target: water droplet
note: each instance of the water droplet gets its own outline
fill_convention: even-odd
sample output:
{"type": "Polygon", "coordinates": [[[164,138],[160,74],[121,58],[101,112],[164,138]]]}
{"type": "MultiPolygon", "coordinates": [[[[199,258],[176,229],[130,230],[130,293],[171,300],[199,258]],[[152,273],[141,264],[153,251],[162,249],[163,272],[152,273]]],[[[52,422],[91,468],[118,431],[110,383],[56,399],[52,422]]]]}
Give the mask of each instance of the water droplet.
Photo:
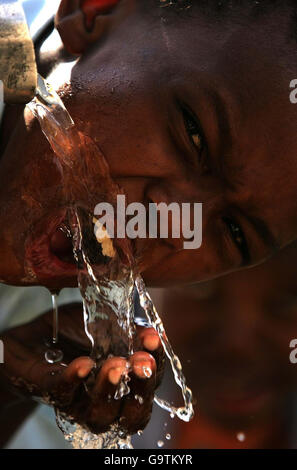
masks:
{"type": "Polygon", "coordinates": [[[146,377],[149,378],[152,376],[152,372],[151,368],[147,367],[143,367],[143,372],[146,377]]]}
{"type": "Polygon", "coordinates": [[[239,432],[236,437],[238,438],[236,439],[240,442],[244,442],[246,438],[246,436],[243,432],[239,432]]]}
{"type": "Polygon", "coordinates": [[[130,388],[128,385],[129,380],[130,382],[130,378],[128,375],[124,375],[121,380],[114,395],[114,399],[117,400],[121,399],[124,396],[128,395],[130,392],[130,388]]]}
{"type": "Polygon", "coordinates": [[[160,448],[164,446],[164,442],[161,440],[160,439],[157,443],[158,447],[160,448]]]}
{"type": "Polygon", "coordinates": [[[170,440],[171,438],[171,434],[169,433],[167,433],[165,437],[166,437],[167,440],[170,440]]]}
{"type": "Polygon", "coordinates": [[[54,376],[58,374],[58,371],[51,371],[50,374],[52,376],[54,376]]]}
{"type": "Polygon", "coordinates": [[[143,432],[142,430],[138,430],[137,432],[138,436],[140,436],[144,433],[143,432]]]}
{"type": "Polygon", "coordinates": [[[135,400],[136,400],[138,401],[141,406],[144,402],[143,396],[142,398],[140,395],[136,395],[134,396],[135,400]]]}
{"type": "Polygon", "coordinates": [[[55,363],[60,362],[63,358],[63,352],[57,349],[49,349],[45,354],[45,358],[47,362],[52,364],[55,363]]]}
{"type": "Polygon", "coordinates": [[[175,416],[175,415],[172,411],[170,414],[170,418],[172,418],[172,420],[175,416]]]}
{"type": "Polygon", "coordinates": [[[60,350],[53,347],[57,344],[58,340],[58,311],[57,298],[57,294],[52,294],[53,319],[53,333],[52,340],[49,346],[48,347],[50,348],[46,351],[45,356],[46,361],[51,364],[59,362],[63,359],[63,352],[60,350]]]}

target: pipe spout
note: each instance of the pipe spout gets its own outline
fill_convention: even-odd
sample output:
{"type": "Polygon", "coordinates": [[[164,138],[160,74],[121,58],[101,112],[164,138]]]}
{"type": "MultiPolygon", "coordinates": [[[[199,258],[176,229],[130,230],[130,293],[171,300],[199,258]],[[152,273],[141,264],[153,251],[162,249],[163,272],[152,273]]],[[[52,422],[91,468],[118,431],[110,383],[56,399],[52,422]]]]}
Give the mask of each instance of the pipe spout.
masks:
{"type": "Polygon", "coordinates": [[[3,90],[3,99],[5,103],[27,103],[32,100],[36,93],[37,81],[37,69],[33,42],[31,38],[23,9],[21,3],[16,0],[0,0],[0,91],[3,90]]]}

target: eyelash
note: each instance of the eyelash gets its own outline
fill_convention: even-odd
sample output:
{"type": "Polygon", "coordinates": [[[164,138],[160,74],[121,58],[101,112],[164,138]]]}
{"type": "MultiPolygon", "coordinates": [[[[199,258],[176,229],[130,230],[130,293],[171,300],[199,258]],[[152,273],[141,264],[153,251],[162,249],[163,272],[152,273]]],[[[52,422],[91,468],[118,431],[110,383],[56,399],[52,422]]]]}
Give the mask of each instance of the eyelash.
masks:
{"type": "Polygon", "coordinates": [[[244,233],[241,227],[235,220],[230,218],[231,217],[223,217],[222,219],[225,224],[226,225],[233,240],[240,252],[242,256],[243,263],[244,265],[249,263],[250,261],[250,254],[248,244],[245,237],[244,233]]]}
{"type": "Polygon", "coordinates": [[[190,140],[192,145],[194,146],[199,158],[199,162],[202,163],[202,156],[204,152],[206,145],[205,138],[203,132],[199,123],[196,117],[193,112],[183,105],[181,107],[185,128],[190,140]]]}

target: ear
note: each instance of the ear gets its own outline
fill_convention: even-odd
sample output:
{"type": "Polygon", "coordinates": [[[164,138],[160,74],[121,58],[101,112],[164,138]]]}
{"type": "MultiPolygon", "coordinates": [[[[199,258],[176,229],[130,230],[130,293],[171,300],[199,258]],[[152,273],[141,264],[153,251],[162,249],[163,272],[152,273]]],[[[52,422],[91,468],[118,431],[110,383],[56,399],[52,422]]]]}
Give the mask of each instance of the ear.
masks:
{"type": "Polygon", "coordinates": [[[55,25],[60,35],[65,47],[71,54],[80,55],[87,49],[89,45],[95,42],[105,35],[114,23],[118,21],[130,11],[133,0],[62,0],[55,18],[55,25]]]}

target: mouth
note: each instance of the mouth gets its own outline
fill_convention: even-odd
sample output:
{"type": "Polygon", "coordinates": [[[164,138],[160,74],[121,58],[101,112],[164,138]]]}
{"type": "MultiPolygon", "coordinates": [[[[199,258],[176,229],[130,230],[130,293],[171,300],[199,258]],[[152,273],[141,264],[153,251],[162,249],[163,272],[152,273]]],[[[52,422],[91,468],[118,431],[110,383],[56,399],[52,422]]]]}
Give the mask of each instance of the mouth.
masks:
{"type": "MultiPolygon", "coordinates": [[[[78,219],[73,216],[74,212],[71,209],[67,208],[42,220],[36,225],[27,238],[25,249],[26,265],[27,272],[34,276],[37,283],[51,289],[61,289],[65,287],[77,287],[77,279],[79,271],[86,270],[85,263],[80,250],[76,250],[76,254],[74,257],[73,238],[72,236],[74,227],[78,225],[78,219]]],[[[117,256],[104,253],[104,244],[99,243],[95,236],[93,219],[87,211],[83,209],[79,209],[79,219],[81,235],[81,240],[80,244],[85,256],[99,278],[109,273],[113,269],[113,275],[116,276],[116,266],[127,266],[131,264],[131,255],[129,242],[127,245],[126,239],[116,243],[116,252],[117,256]]]]}
{"type": "Polygon", "coordinates": [[[39,284],[49,287],[53,286],[61,288],[64,287],[77,287],[77,277],[78,271],[76,262],[74,258],[71,232],[67,220],[67,210],[65,209],[54,215],[45,219],[41,220],[27,238],[25,250],[27,270],[34,274],[39,284]]]}

